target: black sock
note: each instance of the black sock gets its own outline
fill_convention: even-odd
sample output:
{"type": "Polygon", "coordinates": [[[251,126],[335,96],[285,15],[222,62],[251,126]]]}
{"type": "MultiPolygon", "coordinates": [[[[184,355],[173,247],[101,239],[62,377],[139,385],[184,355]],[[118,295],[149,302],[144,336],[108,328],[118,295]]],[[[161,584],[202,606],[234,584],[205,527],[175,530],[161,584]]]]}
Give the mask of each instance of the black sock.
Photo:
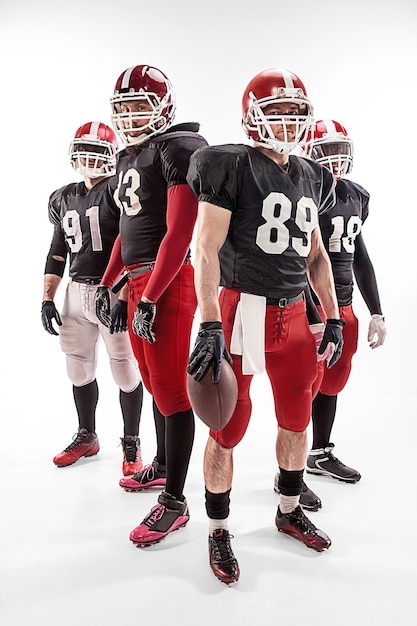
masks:
{"type": "Polygon", "coordinates": [[[332,429],[336,413],[337,395],[333,396],[328,396],[318,392],[312,403],[312,415],[313,437],[312,448],[315,449],[325,448],[329,443],[332,429]]]}
{"type": "Polygon", "coordinates": [[[279,470],[279,479],[278,486],[280,494],[287,496],[296,496],[301,494],[302,488],[302,483],[304,470],[285,470],[280,467],[279,470]]]}
{"type": "Polygon", "coordinates": [[[139,434],[139,427],[142,409],[143,399],[143,385],[141,381],[136,389],[129,393],[125,392],[120,389],[119,395],[124,425],[124,436],[129,435],[135,436],[139,434]]]}
{"type": "Polygon", "coordinates": [[[73,395],[78,416],[79,426],[80,428],[84,428],[90,432],[95,432],[95,413],[99,395],[97,381],[94,380],[90,383],[80,387],[73,386],[73,395]]]}
{"type": "Polygon", "coordinates": [[[205,490],[205,503],[207,515],[210,519],[220,520],[221,519],[227,519],[229,515],[230,509],[230,489],[223,493],[213,493],[206,489],[205,490]]]}
{"type": "Polygon", "coordinates": [[[155,425],[156,437],[157,449],[156,454],[156,458],[160,465],[165,466],[166,462],[166,419],[164,415],[160,412],[153,398],[153,412],[155,425]]]}
{"type": "Polygon", "coordinates": [[[166,462],[167,472],[166,491],[178,500],[183,500],[183,491],[193,444],[195,428],[194,415],[192,409],[176,413],[166,417],[166,462]]]}

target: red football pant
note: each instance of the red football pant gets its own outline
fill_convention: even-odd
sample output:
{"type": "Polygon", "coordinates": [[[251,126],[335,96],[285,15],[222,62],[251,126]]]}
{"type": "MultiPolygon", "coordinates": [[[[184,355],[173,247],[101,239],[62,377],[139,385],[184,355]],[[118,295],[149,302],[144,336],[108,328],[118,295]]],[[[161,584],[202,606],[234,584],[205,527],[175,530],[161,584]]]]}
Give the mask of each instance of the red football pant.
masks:
{"type": "Polygon", "coordinates": [[[156,341],[152,344],[136,335],[132,328],[132,321],[135,310],[150,277],[151,271],[129,280],[128,317],[128,330],[134,354],[137,359],[143,382],[147,390],[154,398],[161,413],[166,416],[185,411],[191,408],[186,385],[186,371],[190,348],[190,339],[197,303],[194,285],[194,267],[189,263],[183,266],[156,303],[156,317],[153,325],[156,341]]]}
{"type": "MultiPolygon", "coordinates": [[[[266,371],[270,381],[274,399],[276,418],[280,427],[295,432],[303,432],[309,424],[312,398],[312,386],[317,374],[316,346],[314,338],[308,326],[304,299],[284,308],[276,306],[267,306],[265,325],[265,349],[266,371]]],[[[238,386],[238,401],[233,416],[225,428],[219,431],[210,431],[210,436],[222,446],[226,448],[233,448],[241,441],[247,429],[251,417],[252,405],[250,397],[250,387],[253,375],[242,375],[241,356],[232,355],[233,361],[232,366],[237,378],[238,386]]],[[[232,332],[236,309],[240,296],[239,292],[224,288],[219,295],[226,346],[230,346],[232,332]]]]}
{"type": "MultiPolygon", "coordinates": [[[[313,398],[319,390],[323,395],[334,396],[341,392],[346,384],[350,375],[352,364],[352,359],[357,350],[358,342],[358,320],[353,312],[352,305],[343,307],[339,307],[340,316],[346,323],[343,329],[343,347],[341,355],[337,362],[328,370],[325,361],[319,362],[318,373],[317,378],[313,386],[313,398]]],[[[325,317],[322,308],[318,305],[318,309],[323,322],[325,322],[325,317]]]]}

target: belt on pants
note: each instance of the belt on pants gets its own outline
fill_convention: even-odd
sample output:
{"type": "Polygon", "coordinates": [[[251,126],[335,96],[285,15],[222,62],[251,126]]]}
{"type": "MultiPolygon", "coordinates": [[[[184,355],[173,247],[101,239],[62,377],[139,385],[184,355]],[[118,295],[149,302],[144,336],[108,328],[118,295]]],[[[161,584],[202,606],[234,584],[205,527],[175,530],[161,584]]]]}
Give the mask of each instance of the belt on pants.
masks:
{"type": "MultiPolygon", "coordinates": [[[[132,269],[127,268],[127,275],[129,280],[130,280],[147,272],[152,270],[155,266],[155,262],[148,262],[150,263],[141,264],[136,267],[133,266],[132,269]]],[[[187,265],[190,261],[189,256],[184,260],[183,265],[187,265]]]]}
{"type": "Polygon", "coordinates": [[[102,279],[98,278],[83,278],[73,277],[70,279],[74,282],[82,284],[91,285],[99,285],[102,279]]]}
{"type": "Polygon", "coordinates": [[[304,297],[304,292],[302,292],[296,296],[289,298],[283,297],[275,299],[273,298],[267,298],[266,303],[268,305],[273,306],[277,306],[281,308],[285,308],[287,306],[295,303],[303,299],[304,297]]]}

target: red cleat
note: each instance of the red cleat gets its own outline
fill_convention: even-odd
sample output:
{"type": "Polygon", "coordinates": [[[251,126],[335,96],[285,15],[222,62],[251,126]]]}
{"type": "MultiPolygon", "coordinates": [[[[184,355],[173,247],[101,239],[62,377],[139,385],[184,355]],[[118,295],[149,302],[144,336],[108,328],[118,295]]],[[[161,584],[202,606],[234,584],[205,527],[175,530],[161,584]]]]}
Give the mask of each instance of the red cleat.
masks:
{"type": "Polygon", "coordinates": [[[283,532],[302,542],[308,547],[320,552],[330,547],[332,541],[324,532],[319,529],[307,518],[300,505],[295,510],[287,514],[282,514],[279,507],[278,508],[275,521],[278,531],[283,532]]]}
{"type": "Polygon", "coordinates": [[[179,501],[169,494],[163,491],[158,498],[158,504],[152,508],[150,512],[144,519],[140,525],[131,531],[129,539],[139,547],[146,547],[158,543],[162,540],[170,533],[186,525],[190,518],[186,500],[179,501]]]}
{"type": "Polygon", "coordinates": [[[143,467],[140,444],[140,440],[138,436],[131,436],[127,435],[121,439],[123,450],[123,455],[122,470],[123,476],[131,476],[141,471],[143,467]]]}
{"type": "Polygon", "coordinates": [[[83,457],[90,457],[96,455],[99,451],[100,448],[98,438],[96,434],[88,431],[84,428],[80,428],[74,436],[72,443],[60,453],[53,458],[53,462],[59,467],[63,467],[71,465],[83,457]]]}

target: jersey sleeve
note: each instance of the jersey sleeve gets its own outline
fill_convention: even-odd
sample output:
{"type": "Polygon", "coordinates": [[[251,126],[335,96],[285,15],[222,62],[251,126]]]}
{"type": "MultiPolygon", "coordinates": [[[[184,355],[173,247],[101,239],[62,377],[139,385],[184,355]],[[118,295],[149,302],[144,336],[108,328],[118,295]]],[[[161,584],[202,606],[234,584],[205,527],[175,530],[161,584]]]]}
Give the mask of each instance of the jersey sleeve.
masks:
{"type": "Polygon", "coordinates": [[[357,183],[351,182],[351,183],[356,189],[361,199],[362,209],[362,213],[361,218],[363,224],[369,216],[369,204],[370,196],[369,192],[357,183]]]}
{"type": "Polygon", "coordinates": [[[61,227],[60,205],[62,194],[62,189],[53,192],[49,198],[48,213],[49,219],[54,227],[52,239],[49,251],[46,260],[44,274],[53,274],[62,277],[64,274],[68,251],[64,233],[61,227]],[[57,259],[59,258],[65,259],[62,261],[57,259]]]}
{"type": "Polygon", "coordinates": [[[196,134],[196,136],[178,137],[170,139],[162,144],[160,150],[160,155],[162,168],[162,172],[167,184],[167,188],[187,183],[187,174],[190,158],[193,153],[200,148],[208,144],[200,135],[196,134]]]}
{"type": "Polygon", "coordinates": [[[198,197],[199,201],[204,201],[229,210],[233,211],[238,192],[236,158],[234,154],[226,151],[220,147],[208,147],[197,150],[191,157],[187,177],[187,182],[191,188],[198,197]]]}
{"type": "Polygon", "coordinates": [[[322,173],[322,192],[321,203],[318,211],[319,215],[326,213],[329,210],[336,204],[336,180],[333,175],[328,169],[321,165],[322,173]]]}

